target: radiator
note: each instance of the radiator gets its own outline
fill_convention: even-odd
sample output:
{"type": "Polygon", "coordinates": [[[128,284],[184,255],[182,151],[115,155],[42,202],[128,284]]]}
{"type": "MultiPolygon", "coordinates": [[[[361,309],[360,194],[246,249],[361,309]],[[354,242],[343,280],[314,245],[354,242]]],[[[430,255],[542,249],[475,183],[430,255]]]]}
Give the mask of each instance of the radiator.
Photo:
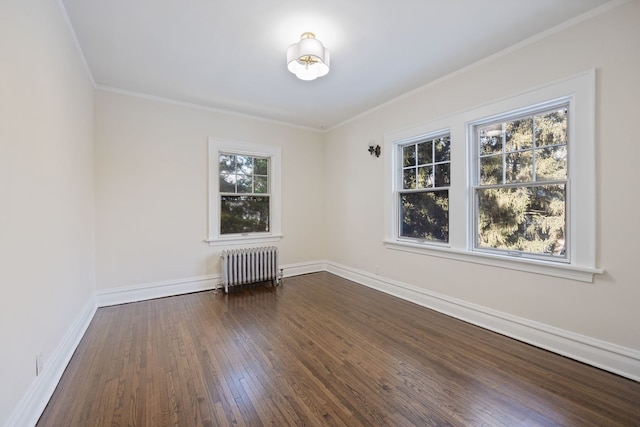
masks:
{"type": "Polygon", "coordinates": [[[282,270],[279,269],[278,258],[278,247],[265,247],[228,250],[223,251],[221,256],[222,270],[222,280],[224,285],[225,293],[227,293],[230,286],[269,281],[275,286],[280,284],[282,280],[282,270]]]}

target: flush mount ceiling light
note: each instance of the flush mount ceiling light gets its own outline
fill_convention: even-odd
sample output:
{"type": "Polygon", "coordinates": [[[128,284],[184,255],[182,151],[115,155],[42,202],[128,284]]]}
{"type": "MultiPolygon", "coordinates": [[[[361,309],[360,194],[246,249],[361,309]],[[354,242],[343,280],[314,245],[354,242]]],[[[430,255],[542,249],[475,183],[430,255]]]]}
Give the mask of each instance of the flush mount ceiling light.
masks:
{"type": "Polygon", "coordinates": [[[287,62],[289,71],[295,74],[299,79],[309,81],[325,75],[329,72],[330,58],[329,51],[320,41],[316,39],[314,34],[310,32],[306,32],[301,35],[301,40],[297,43],[291,45],[287,50],[287,62]]]}

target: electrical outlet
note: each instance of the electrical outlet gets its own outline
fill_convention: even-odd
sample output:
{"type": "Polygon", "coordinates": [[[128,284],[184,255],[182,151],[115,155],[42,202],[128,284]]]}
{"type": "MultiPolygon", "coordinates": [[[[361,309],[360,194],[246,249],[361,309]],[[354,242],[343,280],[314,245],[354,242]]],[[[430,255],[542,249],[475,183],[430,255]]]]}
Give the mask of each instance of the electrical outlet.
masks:
{"type": "Polygon", "coordinates": [[[41,353],[36,354],[36,376],[40,375],[42,372],[44,368],[44,359],[42,351],[41,353]]]}

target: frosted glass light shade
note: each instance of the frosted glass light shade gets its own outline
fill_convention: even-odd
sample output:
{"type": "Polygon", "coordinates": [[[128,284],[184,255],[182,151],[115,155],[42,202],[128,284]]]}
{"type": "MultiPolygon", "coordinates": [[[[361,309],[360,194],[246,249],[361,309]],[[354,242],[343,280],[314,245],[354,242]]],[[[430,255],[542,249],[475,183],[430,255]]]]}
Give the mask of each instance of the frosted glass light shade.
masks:
{"type": "Polygon", "coordinates": [[[300,80],[312,80],[325,75],[329,72],[330,60],[329,50],[323,46],[321,42],[314,37],[313,33],[303,33],[300,42],[291,45],[287,50],[287,66],[290,72],[294,73],[300,80]]]}

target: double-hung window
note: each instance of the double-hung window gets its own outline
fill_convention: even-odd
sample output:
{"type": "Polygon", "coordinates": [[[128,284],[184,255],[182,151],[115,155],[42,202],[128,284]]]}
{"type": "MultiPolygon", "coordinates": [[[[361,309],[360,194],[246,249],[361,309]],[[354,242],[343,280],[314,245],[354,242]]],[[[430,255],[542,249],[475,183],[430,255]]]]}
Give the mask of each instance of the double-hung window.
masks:
{"type": "Polygon", "coordinates": [[[259,243],[277,241],[280,237],[280,149],[276,147],[232,141],[219,140],[211,138],[209,142],[209,235],[208,242],[212,245],[221,245],[250,242],[259,243]]]}
{"type": "Polygon", "coordinates": [[[270,223],[270,212],[269,157],[262,157],[221,152],[218,154],[219,164],[220,230],[221,235],[245,234],[250,233],[268,232],[270,223]]]}
{"type": "Polygon", "coordinates": [[[416,127],[387,134],[385,138],[385,152],[389,153],[387,172],[385,246],[391,249],[591,282],[594,274],[603,272],[596,265],[595,132],[595,70],[581,74],[441,118],[416,127]]]}
{"type": "Polygon", "coordinates": [[[402,162],[402,167],[397,169],[401,175],[400,179],[395,180],[398,184],[399,236],[403,238],[420,241],[449,242],[449,220],[448,215],[449,205],[450,163],[450,138],[448,134],[443,134],[400,145],[398,148],[401,152],[399,156],[402,162]]]}
{"type": "Polygon", "coordinates": [[[558,103],[538,110],[503,115],[499,118],[474,124],[471,128],[475,161],[473,180],[474,226],[474,249],[510,255],[544,259],[567,260],[567,248],[565,244],[567,235],[568,167],[568,103],[558,103]]]}

